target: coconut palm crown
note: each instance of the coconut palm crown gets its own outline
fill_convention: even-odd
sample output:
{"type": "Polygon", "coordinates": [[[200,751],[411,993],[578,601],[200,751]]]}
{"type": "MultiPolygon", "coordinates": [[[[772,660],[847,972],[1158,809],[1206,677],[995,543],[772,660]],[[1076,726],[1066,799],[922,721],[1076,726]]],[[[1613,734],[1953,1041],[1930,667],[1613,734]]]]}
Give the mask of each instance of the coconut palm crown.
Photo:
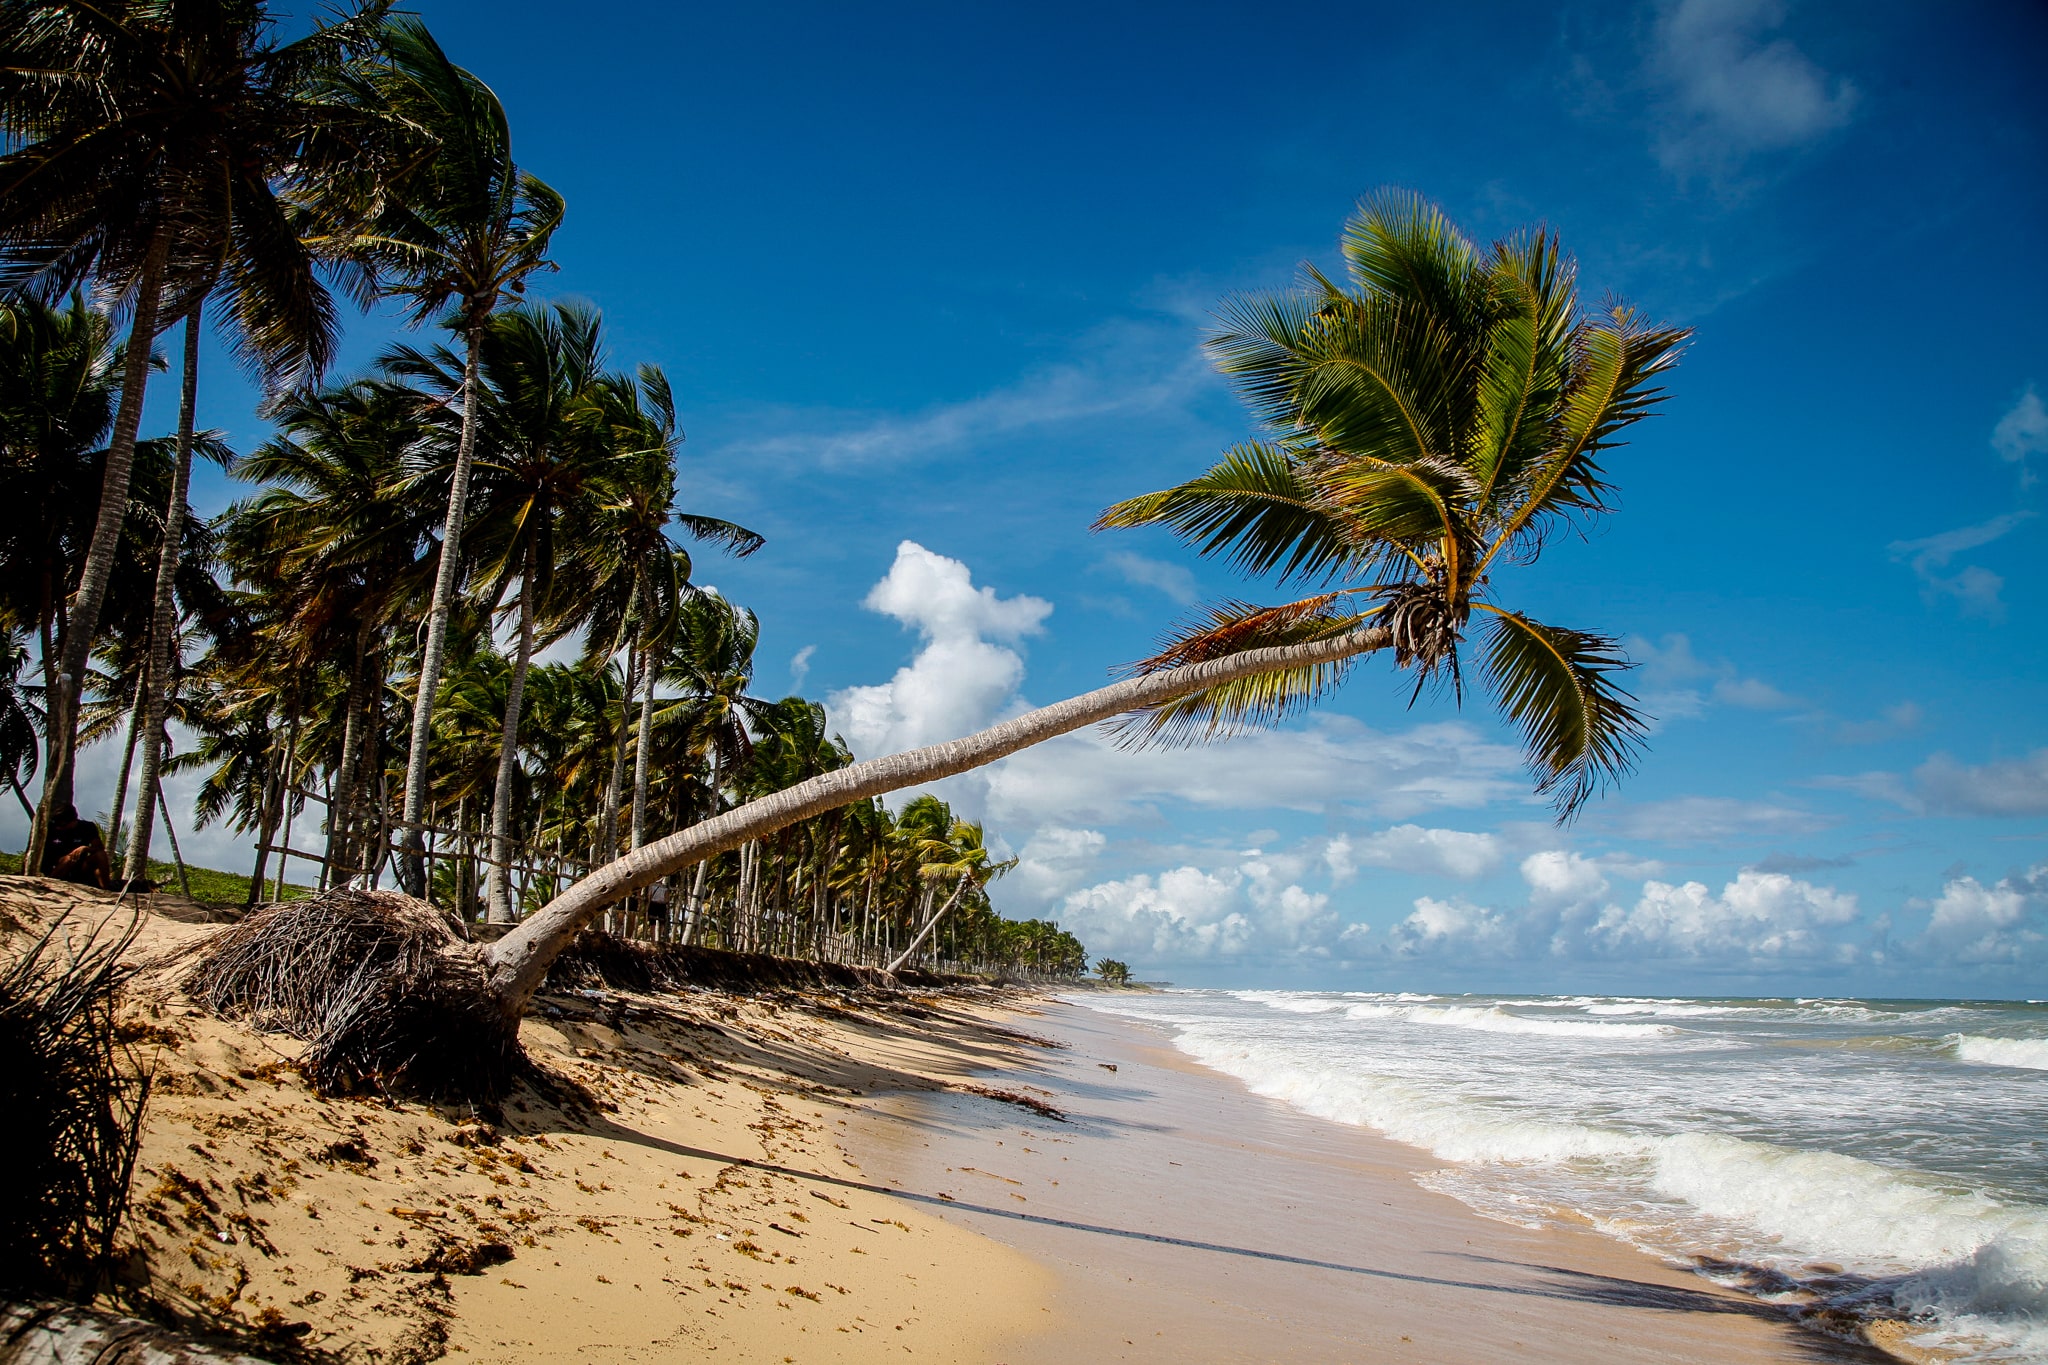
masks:
{"type": "MultiPolygon", "coordinates": [[[[1533,561],[1557,532],[1584,528],[1612,506],[1602,456],[1664,397],[1657,381],[1677,360],[1690,331],[1647,322],[1620,301],[1585,311],[1577,298],[1575,265],[1548,230],[1534,230],[1479,248],[1434,205],[1408,193],[1382,192],[1363,201],[1343,232],[1344,282],[1306,265],[1295,289],[1228,300],[1207,347],[1267,430],[1193,480],[1109,507],[1096,528],[1166,526],[1204,555],[1220,555],[1246,574],[1319,589],[1278,607],[1229,600],[1204,609],[1132,670],[1142,674],[1264,647],[1297,644],[1384,626],[1398,665],[1461,696],[1468,630],[1478,624],[1477,671],[1523,737],[1537,786],[1565,819],[1632,765],[1647,724],[1616,676],[1629,666],[1610,636],[1542,623],[1496,600],[1498,570],[1533,561]]],[[[1189,743],[1280,720],[1340,683],[1354,657],[1241,678],[1150,707],[1127,721],[1123,735],[1133,743],[1189,743]]]]}

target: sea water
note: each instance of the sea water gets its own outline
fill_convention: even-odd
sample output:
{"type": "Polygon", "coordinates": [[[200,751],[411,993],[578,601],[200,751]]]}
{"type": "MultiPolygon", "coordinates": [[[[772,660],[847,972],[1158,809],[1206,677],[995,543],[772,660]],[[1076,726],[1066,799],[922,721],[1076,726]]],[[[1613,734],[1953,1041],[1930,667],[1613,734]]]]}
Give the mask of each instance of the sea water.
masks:
{"type": "Polygon", "coordinates": [[[1305,1113],[1374,1130],[1445,1161],[1422,1181],[1488,1215],[1531,1225],[1586,1224],[1765,1298],[1913,1319],[1919,1342],[1978,1360],[2048,1362],[2048,1004],[1821,999],[1695,999],[1588,996],[1452,996],[1342,992],[1172,990],[1145,994],[1091,995],[1077,1002],[1162,1025],[1185,1054],[1305,1113]]]}

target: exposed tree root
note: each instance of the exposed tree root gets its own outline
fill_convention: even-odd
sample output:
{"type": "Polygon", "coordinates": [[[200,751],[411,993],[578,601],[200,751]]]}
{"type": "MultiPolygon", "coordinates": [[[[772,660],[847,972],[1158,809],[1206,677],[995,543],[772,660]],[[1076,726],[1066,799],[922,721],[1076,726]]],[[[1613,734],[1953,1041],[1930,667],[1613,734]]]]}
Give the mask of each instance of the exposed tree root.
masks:
{"type": "Polygon", "coordinates": [[[479,958],[450,921],[430,905],[398,892],[339,888],[302,899],[268,906],[210,940],[184,984],[194,998],[215,1014],[302,1039],[308,1044],[299,1066],[322,1094],[346,1093],[366,1088],[493,1104],[505,1093],[521,1058],[514,1021],[506,1016],[491,993],[479,958]]]}

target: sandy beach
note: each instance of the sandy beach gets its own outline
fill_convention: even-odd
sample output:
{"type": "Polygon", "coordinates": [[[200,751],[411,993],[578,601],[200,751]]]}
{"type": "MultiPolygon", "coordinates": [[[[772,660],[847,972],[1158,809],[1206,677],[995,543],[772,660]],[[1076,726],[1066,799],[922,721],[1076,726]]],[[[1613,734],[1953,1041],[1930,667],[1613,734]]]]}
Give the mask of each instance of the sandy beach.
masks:
{"type": "MultiPolygon", "coordinates": [[[[1141,1026],[1055,1000],[992,991],[647,995],[601,988],[550,993],[521,1036],[538,1072],[496,1115],[378,1097],[321,1099],[292,1068],[293,1043],[204,1016],[177,991],[177,953],[213,930],[195,910],[165,897],[146,916],[131,955],[146,966],[132,1002],[134,1036],[157,1076],[135,1188],[127,1292],[191,1323],[231,1327],[281,1354],[344,1361],[661,1361],[685,1355],[778,1362],[922,1359],[1014,1365],[1070,1360],[1705,1361],[1746,1363],[1883,1359],[1589,1232],[1533,1232],[1487,1219],[1414,1183],[1427,1158],[1361,1131],[1304,1118],[1186,1062],[1141,1026]]],[[[31,879],[0,878],[0,927],[13,942],[68,908],[80,928],[113,910],[112,898],[31,879]]]]}

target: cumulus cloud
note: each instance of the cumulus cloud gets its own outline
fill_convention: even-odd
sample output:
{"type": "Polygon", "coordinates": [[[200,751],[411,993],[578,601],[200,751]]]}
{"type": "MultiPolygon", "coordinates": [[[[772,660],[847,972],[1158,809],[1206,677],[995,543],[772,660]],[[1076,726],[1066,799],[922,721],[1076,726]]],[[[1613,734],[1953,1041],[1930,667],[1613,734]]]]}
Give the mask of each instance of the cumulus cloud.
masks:
{"type": "Polygon", "coordinates": [[[1004,880],[1004,896],[1017,895],[1037,906],[1052,902],[1078,886],[1107,847],[1108,840],[1101,831],[1052,825],[1037,829],[1018,853],[1019,863],[1004,880]]]}
{"type": "Polygon", "coordinates": [[[1324,713],[1297,727],[1257,732],[1225,742],[1189,749],[1122,750],[1100,729],[1081,732],[1025,750],[988,771],[988,808],[991,818],[1008,823],[1115,823],[1148,817],[1169,802],[1216,810],[1282,809],[1315,812],[1350,809],[1397,820],[1435,809],[1481,807],[1494,800],[1525,796],[1518,752],[1459,722],[1421,725],[1400,733],[1381,732],[1349,717],[1324,713]]]}
{"type": "Polygon", "coordinates": [[[1655,150],[1669,169],[1726,169],[1752,153],[1787,149],[1809,143],[1849,122],[1859,97],[1851,82],[1822,70],[1789,39],[1766,37],[1785,22],[1785,6],[1777,0],[1677,0],[1664,5],[1655,27],[1651,72],[1667,92],[1663,123],[1655,150]]]}
{"type": "Polygon", "coordinates": [[[1987,887],[1969,875],[1947,881],[1932,907],[1932,915],[1918,945],[1922,950],[1945,959],[1970,963],[2030,963],[2048,960],[2048,863],[2008,876],[1987,887]]]}
{"type": "Polygon", "coordinates": [[[1921,581],[1923,598],[1931,603],[1944,596],[1954,598],[1966,613],[1996,617],[2004,610],[1999,596],[2004,584],[2003,577],[1978,565],[1966,565],[1953,574],[1945,572],[1955,556],[1998,540],[2035,515],[2029,510],[2020,510],[1981,523],[1918,539],[1895,541],[1887,548],[1894,562],[1906,563],[1921,581]]]}
{"type": "Polygon", "coordinates": [[[918,630],[923,643],[916,656],[887,683],[843,689],[827,698],[833,723],[859,755],[875,756],[957,737],[986,725],[1011,700],[1024,674],[1023,658],[1011,645],[1039,631],[1053,604],[1033,596],[999,597],[991,588],[974,586],[967,565],[906,540],[899,545],[894,564],[862,604],[918,630]]]}
{"type": "Polygon", "coordinates": [[[1656,956],[1781,958],[1817,956],[1825,951],[1841,951],[1818,931],[1851,923],[1858,915],[1857,897],[1786,875],[1746,868],[1717,895],[1697,880],[1675,885],[1655,880],[1646,881],[1634,907],[1607,906],[1586,932],[1591,942],[1613,952],[1643,951],[1656,956]]]}
{"type": "Polygon", "coordinates": [[[1184,566],[1129,552],[1120,551],[1108,555],[1103,562],[1104,567],[1120,576],[1133,585],[1152,588],[1178,603],[1185,605],[1196,601],[1197,593],[1194,575],[1184,566]]]}
{"type": "Polygon", "coordinates": [[[1209,870],[1189,865],[1158,873],[1105,881],[1067,895],[1060,921],[1098,952],[1150,962],[1197,962],[1257,955],[1305,956],[1328,960],[1356,954],[1368,942],[1369,926],[1345,922],[1332,910],[1326,893],[1309,891],[1286,875],[1286,869],[1254,852],[1235,865],[1209,870]]]}
{"type": "Polygon", "coordinates": [[[1560,850],[1546,850],[1532,854],[1523,860],[1520,870],[1535,903],[1561,906],[1595,901],[1608,893],[1609,883],[1598,862],[1575,852],[1560,850]]]}
{"type": "Polygon", "coordinates": [[[1411,914],[1388,933],[1388,947],[1396,956],[1442,960],[1592,960],[1766,962],[1781,960],[1847,960],[1856,948],[1828,934],[1858,919],[1856,896],[1778,873],[1745,868],[1717,893],[1701,882],[1669,883],[1652,878],[1643,882],[1632,905],[1608,899],[1610,883],[1600,864],[1575,853],[1552,850],[1530,855],[1521,866],[1532,895],[1526,905],[1504,909],[1477,904],[1464,898],[1417,897],[1411,914]]]}
{"type": "Polygon", "coordinates": [[[1518,927],[1507,915],[1459,897],[1446,900],[1426,896],[1415,899],[1412,913],[1389,932],[1389,950],[1399,957],[1419,957],[1439,951],[1478,957],[1520,957],[1518,927]]]}
{"type": "Polygon", "coordinates": [[[1360,836],[1338,835],[1326,844],[1323,857],[1334,881],[1341,884],[1363,867],[1385,868],[1420,875],[1441,875],[1464,879],[1481,878],[1495,869],[1502,859],[1502,840],[1495,834],[1426,827],[1408,823],[1360,836]]]}

